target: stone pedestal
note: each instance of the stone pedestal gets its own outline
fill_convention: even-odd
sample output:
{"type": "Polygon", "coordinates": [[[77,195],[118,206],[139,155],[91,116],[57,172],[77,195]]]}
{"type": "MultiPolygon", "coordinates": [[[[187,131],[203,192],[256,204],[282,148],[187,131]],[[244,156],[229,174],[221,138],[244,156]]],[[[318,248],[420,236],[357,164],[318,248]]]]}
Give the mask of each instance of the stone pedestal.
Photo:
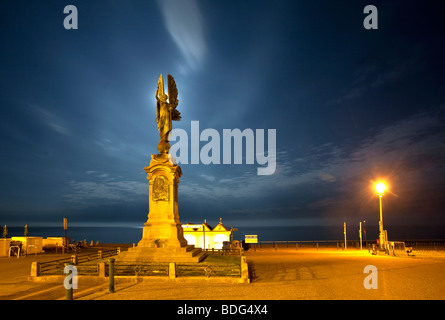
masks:
{"type": "Polygon", "coordinates": [[[164,153],[159,155],[152,155],[152,159],[149,166],[144,168],[148,176],[149,184],[149,210],[147,222],[144,225],[142,238],[139,242],[137,247],[129,248],[129,250],[118,255],[117,261],[133,262],[146,261],[169,262],[198,262],[205,258],[205,253],[199,248],[194,248],[194,246],[189,246],[183,235],[183,231],[178,212],[178,189],[179,179],[182,174],[181,169],[174,161],[169,154],[164,153]]]}

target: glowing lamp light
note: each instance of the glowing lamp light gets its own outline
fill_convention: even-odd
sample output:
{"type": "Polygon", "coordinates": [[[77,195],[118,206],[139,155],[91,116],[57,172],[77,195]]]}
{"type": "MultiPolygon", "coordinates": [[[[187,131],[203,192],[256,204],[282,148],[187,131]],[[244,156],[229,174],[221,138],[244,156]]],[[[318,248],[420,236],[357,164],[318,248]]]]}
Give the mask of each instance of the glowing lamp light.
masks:
{"type": "Polygon", "coordinates": [[[376,184],[375,187],[377,194],[377,195],[381,196],[383,195],[386,188],[386,187],[385,183],[381,182],[380,182],[376,184]]]}

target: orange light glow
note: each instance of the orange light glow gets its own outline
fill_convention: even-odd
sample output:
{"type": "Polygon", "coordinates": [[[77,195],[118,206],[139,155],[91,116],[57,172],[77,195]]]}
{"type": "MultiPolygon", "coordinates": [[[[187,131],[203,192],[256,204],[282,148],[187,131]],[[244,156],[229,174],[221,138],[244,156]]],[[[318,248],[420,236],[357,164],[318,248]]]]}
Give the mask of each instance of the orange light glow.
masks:
{"type": "Polygon", "coordinates": [[[383,195],[386,188],[386,184],[382,182],[380,182],[376,184],[375,187],[377,194],[378,195],[380,196],[383,195]]]}

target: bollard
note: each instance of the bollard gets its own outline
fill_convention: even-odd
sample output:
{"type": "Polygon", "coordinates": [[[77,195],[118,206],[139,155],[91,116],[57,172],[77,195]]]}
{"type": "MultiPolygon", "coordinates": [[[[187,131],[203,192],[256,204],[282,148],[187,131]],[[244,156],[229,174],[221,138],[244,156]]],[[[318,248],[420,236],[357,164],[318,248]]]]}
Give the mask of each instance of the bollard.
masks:
{"type": "Polygon", "coordinates": [[[317,252],[319,248],[318,243],[317,242],[316,244],[317,252]]]}
{"type": "Polygon", "coordinates": [[[114,258],[110,258],[108,259],[109,265],[109,293],[113,293],[115,292],[114,287],[114,264],[115,260],[114,258]]]}
{"type": "Polygon", "coordinates": [[[32,262],[31,267],[31,277],[38,277],[40,273],[40,262],[32,262]]]}
{"type": "Polygon", "coordinates": [[[71,255],[71,260],[74,265],[77,265],[78,263],[78,259],[77,254],[73,254],[75,255],[71,255]]]}
{"type": "MultiPolygon", "coordinates": [[[[68,300],[73,300],[73,287],[72,283],[73,279],[71,279],[71,285],[69,286],[65,285],[65,299],[68,300]]],[[[69,265],[73,265],[73,262],[67,262],[69,263],[65,263],[65,267],[69,265]]]]}
{"type": "Polygon", "coordinates": [[[103,251],[102,250],[98,250],[98,259],[103,259],[103,251]]]}
{"type": "Polygon", "coordinates": [[[249,272],[247,261],[245,256],[241,256],[241,278],[242,278],[244,283],[250,283],[249,272]]]}
{"type": "Polygon", "coordinates": [[[298,243],[296,243],[296,252],[298,249],[298,243]]]}
{"type": "Polygon", "coordinates": [[[106,271],[105,262],[102,262],[98,263],[98,276],[101,277],[105,277],[106,275],[106,271]]]}
{"type": "Polygon", "coordinates": [[[176,263],[169,263],[169,278],[172,279],[176,278],[176,263]]]}

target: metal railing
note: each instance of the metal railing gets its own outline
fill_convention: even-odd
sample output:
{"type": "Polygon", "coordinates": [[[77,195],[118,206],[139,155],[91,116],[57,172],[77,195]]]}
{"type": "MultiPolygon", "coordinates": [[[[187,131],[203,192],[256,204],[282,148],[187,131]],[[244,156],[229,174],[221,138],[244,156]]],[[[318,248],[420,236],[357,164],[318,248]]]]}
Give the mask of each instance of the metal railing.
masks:
{"type": "Polygon", "coordinates": [[[240,255],[243,251],[243,249],[225,249],[227,248],[219,249],[211,248],[209,249],[202,249],[207,253],[211,254],[224,255],[240,255]]]}
{"type": "Polygon", "coordinates": [[[441,239],[433,239],[429,240],[407,240],[405,241],[406,245],[411,247],[416,251],[438,251],[445,250],[445,240],[441,239]]]}
{"type": "Polygon", "coordinates": [[[39,263],[39,275],[51,274],[55,273],[59,273],[60,270],[63,270],[64,264],[70,262],[74,263],[74,265],[78,265],[78,264],[101,259],[112,256],[117,254],[118,249],[114,249],[110,250],[104,251],[99,250],[98,252],[87,254],[75,254],[68,257],[39,263]]]}
{"type": "MultiPolygon", "coordinates": [[[[117,276],[168,276],[169,272],[169,267],[168,263],[164,264],[160,263],[141,264],[143,263],[138,264],[134,263],[114,263],[114,275],[117,276]]],[[[108,265],[106,262],[105,271],[105,276],[108,276],[108,265]]]]}
{"type": "Polygon", "coordinates": [[[178,277],[187,276],[200,276],[211,277],[215,276],[234,277],[241,277],[241,269],[240,265],[234,266],[213,265],[207,264],[202,264],[198,265],[194,264],[177,264],[176,269],[177,275],[178,277]]]}
{"type": "MultiPolygon", "coordinates": [[[[337,240],[321,240],[299,241],[292,241],[260,241],[256,244],[249,244],[249,250],[259,248],[269,248],[271,247],[277,250],[280,248],[294,248],[298,250],[298,248],[307,248],[309,247],[318,249],[321,248],[335,248],[338,250],[342,250],[345,248],[345,241],[337,240]]],[[[360,249],[360,240],[348,240],[346,243],[346,248],[351,248],[360,249]]],[[[371,246],[372,241],[362,241],[362,248],[366,249],[371,246]]]]}

